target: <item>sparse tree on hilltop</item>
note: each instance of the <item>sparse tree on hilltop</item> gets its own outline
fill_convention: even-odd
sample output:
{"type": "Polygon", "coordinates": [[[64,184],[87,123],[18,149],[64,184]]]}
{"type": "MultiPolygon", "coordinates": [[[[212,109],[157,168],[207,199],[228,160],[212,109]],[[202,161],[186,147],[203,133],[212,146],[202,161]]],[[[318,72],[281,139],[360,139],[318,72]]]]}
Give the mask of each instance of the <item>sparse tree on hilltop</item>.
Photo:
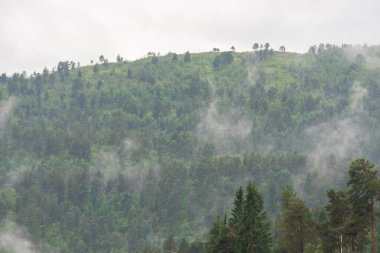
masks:
{"type": "Polygon", "coordinates": [[[123,61],[123,57],[122,57],[118,54],[116,58],[117,62],[122,62],[123,61]]]}
{"type": "Polygon", "coordinates": [[[184,60],[185,64],[186,62],[190,62],[190,53],[191,52],[187,51],[184,56],[184,60]]]}

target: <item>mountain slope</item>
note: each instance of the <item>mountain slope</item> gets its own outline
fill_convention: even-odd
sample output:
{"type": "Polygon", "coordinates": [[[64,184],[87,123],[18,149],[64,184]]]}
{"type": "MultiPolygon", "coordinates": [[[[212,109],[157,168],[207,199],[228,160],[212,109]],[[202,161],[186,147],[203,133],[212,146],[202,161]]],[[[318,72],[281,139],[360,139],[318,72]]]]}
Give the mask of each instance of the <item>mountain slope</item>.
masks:
{"type": "Polygon", "coordinates": [[[352,158],[365,156],[375,163],[379,162],[380,115],[378,108],[380,96],[379,47],[361,48],[328,46],[319,47],[318,53],[299,54],[263,50],[255,52],[218,52],[194,54],[156,56],[144,58],[133,62],[101,63],[91,66],[77,68],[69,62],[60,62],[55,72],[44,71],[29,77],[19,74],[0,78],[0,134],[0,166],[3,198],[0,202],[3,219],[10,219],[27,228],[36,241],[42,241],[47,249],[57,248],[62,252],[113,252],[128,250],[134,253],[148,243],[158,243],[170,233],[175,233],[176,239],[202,237],[216,215],[225,213],[231,206],[230,200],[238,185],[253,179],[264,196],[266,205],[273,219],[278,215],[279,196],[286,185],[293,185],[310,204],[316,206],[324,201],[326,186],[342,187],[346,173],[342,172],[352,158]]]}

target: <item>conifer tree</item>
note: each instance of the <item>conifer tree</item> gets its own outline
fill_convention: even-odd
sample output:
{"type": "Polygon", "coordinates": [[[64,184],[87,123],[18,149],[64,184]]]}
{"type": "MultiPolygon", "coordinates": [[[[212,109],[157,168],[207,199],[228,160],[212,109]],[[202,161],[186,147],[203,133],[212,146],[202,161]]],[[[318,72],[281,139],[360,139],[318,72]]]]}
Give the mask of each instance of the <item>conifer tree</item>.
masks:
{"type": "Polygon", "coordinates": [[[241,188],[240,186],[235,195],[234,202],[234,206],[231,213],[231,217],[228,224],[233,234],[236,239],[235,245],[235,249],[236,253],[241,251],[241,247],[242,230],[243,218],[244,212],[243,214],[244,197],[244,193],[242,187],[241,188]]]}
{"type": "Polygon", "coordinates": [[[271,243],[271,239],[270,226],[267,220],[266,213],[264,210],[263,199],[261,195],[250,181],[246,188],[246,196],[244,201],[243,210],[243,222],[242,227],[243,231],[242,236],[242,252],[251,253],[261,253],[270,252],[271,243]]]}
{"type": "Polygon", "coordinates": [[[304,201],[297,197],[297,196],[290,187],[286,187],[283,193],[282,200],[282,216],[280,222],[280,226],[283,230],[284,235],[280,243],[280,247],[286,252],[299,253],[297,252],[303,253],[307,243],[311,242],[314,237],[314,224],[311,218],[310,212],[304,201]]]}
{"type": "Polygon", "coordinates": [[[218,216],[217,219],[213,224],[210,230],[209,235],[209,239],[206,244],[206,251],[209,253],[227,253],[234,252],[232,240],[230,236],[231,236],[230,230],[226,221],[226,217],[222,221],[218,216]]]}
{"type": "Polygon", "coordinates": [[[171,233],[164,242],[163,247],[163,252],[166,253],[174,253],[176,250],[176,244],[174,238],[174,237],[171,233]]]}
{"type": "Polygon", "coordinates": [[[227,223],[225,218],[223,222],[218,218],[211,228],[209,234],[209,238],[207,242],[207,252],[211,253],[224,252],[249,253],[267,253],[271,251],[271,238],[270,225],[267,218],[266,212],[264,211],[263,198],[251,182],[249,182],[246,188],[246,195],[241,187],[236,191],[231,217],[227,223]]]}
{"type": "Polygon", "coordinates": [[[345,247],[348,235],[347,234],[346,226],[348,221],[351,214],[351,209],[348,200],[347,192],[341,191],[327,190],[327,196],[329,201],[325,208],[327,212],[328,216],[328,228],[329,232],[331,232],[330,236],[334,242],[334,249],[338,249],[339,247],[340,253],[344,247],[345,247]]]}
{"type": "Polygon", "coordinates": [[[376,176],[377,173],[374,169],[374,165],[362,158],[356,160],[351,163],[349,171],[349,180],[347,184],[350,188],[348,190],[348,196],[352,209],[352,213],[347,228],[351,241],[351,252],[355,252],[356,248],[361,246],[361,238],[364,238],[368,227],[371,223],[371,252],[374,252],[374,204],[375,198],[379,191],[379,182],[376,176]]]}
{"type": "Polygon", "coordinates": [[[182,239],[178,248],[178,253],[189,253],[190,251],[190,246],[189,242],[185,239],[182,239]]]}

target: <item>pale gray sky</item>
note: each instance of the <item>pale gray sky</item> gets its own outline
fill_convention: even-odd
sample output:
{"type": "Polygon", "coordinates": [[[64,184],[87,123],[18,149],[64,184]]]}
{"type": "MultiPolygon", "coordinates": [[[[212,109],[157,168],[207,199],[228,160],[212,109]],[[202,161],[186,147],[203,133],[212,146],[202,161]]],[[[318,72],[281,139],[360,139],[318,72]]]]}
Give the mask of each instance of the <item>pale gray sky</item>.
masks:
{"type": "Polygon", "coordinates": [[[61,60],[73,60],[87,66],[91,59],[96,60],[101,53],[112,62],[118,53],[125,58],[131,60],[139,58],[149,51],[165,53],[169,51],[182,53],[188,50],[192,52],[208,51],[215,47],[226,49],[234,45],[238,51],[250,50],[254,42],[262,43],[269,42],[275,49],[284,44],[288,51],[306,52],[310,45],[322,42],[335,44],[350,43],[355,44],[359,43],[380,44],[380,0],[237,0],[233,1],[219,0],[69,0],[0,0],[0,73],[41,71],[45,66],[50,69],[61,60]]]}

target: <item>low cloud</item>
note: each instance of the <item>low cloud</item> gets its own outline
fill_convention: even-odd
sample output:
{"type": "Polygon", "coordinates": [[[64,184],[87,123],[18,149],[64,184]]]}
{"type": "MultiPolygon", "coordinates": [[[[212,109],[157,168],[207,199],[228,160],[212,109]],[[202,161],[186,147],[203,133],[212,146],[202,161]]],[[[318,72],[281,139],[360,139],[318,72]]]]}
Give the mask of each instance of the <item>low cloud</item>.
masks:
{"type": "Polygon", "coordinates": [[[111,149],[106,150],[106,149],[99,151],[96,156],[94,165],[92,166],[92,170],[94,175],[100,173],[103,178],[105,183],[115,180],[119,177],[123,177],[125,184],[126,190],[133,192],[137,192],[141,191],[145,175],[147,174],[148,168],[152,168],[155,167],[151,164],[147,164],[137,163],[132,161],[128,159],[133,151],[135,146],[135,142],[127,138],[124,142],[124,147],[121,154],[111,149]]]}
{"type": "Polygon", "coordinates": [[[14,109],[17,104],[17,99],[14,97],[12,96],[7,99],[8,100],[2,101],[0,101],[0,136],[4,130],[7,123],[14,109]]]}
{"type": "Polygon", "coordinates": [[[235,149],[245,150],[249,147],[248,136],[251,130],[251,121],[243,117],[237,118],[230,115],[224,113],[218,110],[216,102],[211,102],[206,112],[201,121],[198,125],[196,131],[199,140],[210,143],[214,145],[217,153],[221,154],[225,154],[231,151],[238,151],[235,149]]]}
{"type": "Polygon", "coordinates": [[[367,90],[361,86],[359,82],[355,82],[351,90],[351,100],[348,109],[337,119],[319,124],[306,129],[305,133],[313,148],[308,155],[308,165],[312,172],[316,172],[321,175],[331,175],[336,174],[330,163],[332,159],[338,161],[347,158],[354,158],[363,156],[362,148],[369,140],[369,134],[361,124],[362,120],[361,119],[367,115],[363,107],[363,100],[367,94],[367,90]]]}
{"type": "MultiPolygon", "coordinates": [[[[23,180],[27,172],[31,170],[31,168],[25,165],[21,165],[19,166],[14,168],[8,172],[5,176],[4,185],[2,186],[7,187],[12,187],[16,185],[23,180]]],[[[25,163],[26,165],[26,162],[25,163]]]]}
{"type": "Polygon", "coordinates": [[[40,252],[30,239],[30,236],[24,228],[11,221],[7,220],[3,225],[3,229],[0,233],[0,252],[19,253],[40,253],[40,252]]]}
{"type": "Polygon", "coordinates": [[[358,56],[362,56],[362,60],[363,60],[362,64],[365,64],[367,67],[372,68],[380,68],[380,46],[371,46],[359,45],[356,45],[352,46],[348,46],[344,48],[344,52],[347,59],[348,60],[352,63],[358,63],[358,56]]]}

